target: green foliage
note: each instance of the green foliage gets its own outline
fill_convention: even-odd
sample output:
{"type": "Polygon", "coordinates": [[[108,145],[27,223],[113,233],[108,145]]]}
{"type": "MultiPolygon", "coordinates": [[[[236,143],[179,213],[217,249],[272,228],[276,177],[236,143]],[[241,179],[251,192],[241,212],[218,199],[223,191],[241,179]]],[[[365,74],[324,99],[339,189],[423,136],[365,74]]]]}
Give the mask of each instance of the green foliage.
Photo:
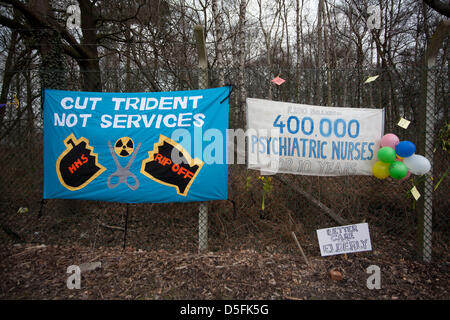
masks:
{"type": "Polygon", "coordinates": [[[438,135],[437,140],[438,147],[442,148],[445,151],[449,153],[450,153],[450,124],[448,121],[440,130],[438,135]]]}
{"type": "Polygon", "coordinates": [[[259,175],[258,180],[261,180],[263,184],[262,205],[262,211],[264,211],[265,205],[265,196],[269,194],[272,190],[272,181],[271,177],[266,177],[260,176],[259,175]]]}
{"type": "Polygon", "coordinates": [[[272,181],[271,177],[267,177],[267,178],[260,176],[258,179],[262,180],[263,184],[263,194],[269,194],[272,190],[272,181]]]}
{"type": "MultiPolygon", "coordinates": [[[[272,178],[270,177],[259,176],[257,180],[262,182],[262,196],[261,211],[262,209],[261,215],[261,219],[263,216],[262,212],[264,211],[265,207],[265,199],[267,195],[271,192],[273,187],[272,182],[272,178]]],[[[252,180],[251,175],[250,177],[247,170],[246,175],[245,189],[247,192],[251,190],[252,186],[252,180]]]]}

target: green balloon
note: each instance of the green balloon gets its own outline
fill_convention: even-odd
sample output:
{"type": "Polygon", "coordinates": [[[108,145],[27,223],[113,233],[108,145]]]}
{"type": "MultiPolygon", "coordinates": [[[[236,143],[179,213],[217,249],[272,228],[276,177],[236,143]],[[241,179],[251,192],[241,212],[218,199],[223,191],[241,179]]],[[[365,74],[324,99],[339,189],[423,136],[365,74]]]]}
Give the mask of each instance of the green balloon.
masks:
{"type": "Polygon", "coordinates": [[[395,161],[396,157],[396,153],[394,149],[390,147],[383,147],[379,149],[377,155],[379,160],[386,163],[391,163],[395,161]]]}
{"type": "Polygon", "coordinates": [[[407,176],[408,170],[407,166],[403,163],[399,161],[396,161],[389,165],[389,173],[390,175],[393,179],[400,180],[407,176]]]}

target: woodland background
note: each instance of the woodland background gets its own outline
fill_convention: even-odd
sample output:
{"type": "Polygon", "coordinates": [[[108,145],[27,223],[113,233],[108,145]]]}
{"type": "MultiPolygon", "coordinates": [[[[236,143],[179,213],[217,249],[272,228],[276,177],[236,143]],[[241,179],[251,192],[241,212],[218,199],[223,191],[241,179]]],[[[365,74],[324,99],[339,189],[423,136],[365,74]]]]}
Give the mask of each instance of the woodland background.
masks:
{"type": "MultiPolygon", "coordinates": [[[[11,103],[0,108],[0,236],[2,261],[0,275],[5,279],[0,296],[4,298],[52,297],[54,293],[28,289],[16,283],[20,276],[6,270],[19,270],[41,263],[45,253],[31,259],[24,248],[45,243],[49,257],[63,255],[64,259],[47,268],[60,268],[64,278],[66,257],[61,252],[72,252],[68,256],[95,259],[100,254],[117,256],[124,239],[125,212],[129,211],[127,246],[159,256],[162,272],[172,262],[173,269],[184,265],[185,258],[198,251],[198,203],[142,205],[95,202],[95,201],[42,200],[43,161],[41,88],[105,92],[171,91],[197,89],[200,77],[193,25],[204,25],[208,55],[208,81],[211,88],[231,83],[234,89],[230,99],[230,128],[245,128],[245,97],[344,107],[386,108],[386,131],[416,143],[420,154],[426,142],[423,140],[425,99],[430,94],[436,97],[433,181],[437,184],[433,195],[433,263],[430,268],[418,262],[420,257],[420,218],[418,210],[422,204],[414,200],[409,191],[413,185],[420,185],[422,176],[399,182],[388,179],[380,181],[373,177],[275,176],[271,181],[258,179],[260,172],[248,171],[244,165],[229,165],[229,200],[209,202],[209,250],[221,257],[200,256],[201,259],[226,259],[237,262],[252,256],[255,260],[246,267],[257,267],[257,259],[303,264],[291,234],[294,230],[307,256],[319,267],[307,276],[317,277],[318,272],[336,266],[350,274],[362,261],[371,260],[401,270],[407,263],[420,269],[416,280],[424,285],[412,298],[448,298],[449,188],[448,172],[450,142],[448,104],[450,70],[449,69],[448,37],[438,55],[436,67],[427,71],[437,81],[433,92],[427,92],[423,83],[425,49],[439,22],[449,18],[449,6],[440,1],[414,1],[414,0],[150,0],[150,1],[106,1],[106,0],[51,1],[52,0],[0,1],[0,103],[11,103]],[[315,229],[339,225],[323,208],[325,207],[347,223],[369,222],[373,252],[355,254],[351,264],[347,255],[321,259],[315,229]],[[77,2],[81,14],[80,28],[67,29],[68,6],[77,2]],[[380,8],[380,29],[368,29],[369,5],[380,8]],[[406,131],[396,125],[401,116],[412,122],[406,131]],[[278,75],[287,81],[278,87],[270,81],[278,75]],[[370,76],[379,75],[375,82],[363,83],[370,76]],[[260,207],[265,192],[265,210],[260,207]],[[16,96],[21,105],[11,104],[16,96]]],[[[230,286],[217,296],[178,285],[169,295],[160,284],[150,295],[135,292],[111,296],[113,298],[285,298],[293,295],[280,290],[274,296],[270,286],[245,292],[230,286]]],[[[414,286],[404,289],[393,277],[391,290],[384,295],[410,298],[414,286]]],[[[320,295],[321,290],[297,295],[322,297],[366,297],[350,292],[320,295]]],[[[87,294],[88,298],[104,298],[104,291],[87,294]]],[[[275,276],[258,275],[272,283],[275,276]]],[[[235,273],[245,278],[248,270],[235,273]]],[[[52,281],[52,271],[45,274],[52,281]]],[[[64,288],[64,281],[54,286],[64,288]]],[[[33,278],[35,284],[43,278],[33,278]]]]}

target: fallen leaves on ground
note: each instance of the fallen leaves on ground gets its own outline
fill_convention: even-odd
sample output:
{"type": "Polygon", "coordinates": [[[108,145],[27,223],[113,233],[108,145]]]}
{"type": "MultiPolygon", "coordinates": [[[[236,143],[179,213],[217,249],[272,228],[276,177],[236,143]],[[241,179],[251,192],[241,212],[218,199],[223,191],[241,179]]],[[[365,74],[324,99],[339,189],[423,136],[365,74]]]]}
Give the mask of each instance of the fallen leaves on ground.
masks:
{"type": "Polygon", "coordinates": [[[346,259],[342,257],[314,257],[310,259],[311,267],[307,267],[299,255],[260,252],[249,250],[234,250],[201,254],[165,250],[149,251],[129,247],[124,250],[119,247],[103,247],[97,248],[35,244],[0,245],[0,299],[205,299],[288,299],[292,300],[315,299],[448,299],[449,275],[447,265],[422,263],[417,261],[383,260],[367,253],[353,256],[346,259]],[[100,262],[101,267],[81,273],[81,289],[67,289],[67,279],[71,274],[66,272],[69,266],[100,262]],[[381,290],[369,290],[366,285],[367,277],[366,268],[373,263],[381,267],[381,290]],[[339,270],[346,276],[340,281],[333,281],[328,274],[329,270],[339,270]]]}

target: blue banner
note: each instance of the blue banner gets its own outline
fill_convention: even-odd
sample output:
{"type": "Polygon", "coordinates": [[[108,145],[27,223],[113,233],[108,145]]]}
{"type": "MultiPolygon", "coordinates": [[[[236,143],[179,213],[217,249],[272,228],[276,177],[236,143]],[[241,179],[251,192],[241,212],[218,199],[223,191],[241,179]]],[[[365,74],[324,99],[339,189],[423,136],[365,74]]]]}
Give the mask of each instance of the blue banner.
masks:
{"type": "Polygon", "coordinates": [[[186,91],[142,93],[120,93],[78,92],[46,89],[43,93],[44,107],[44,199],[78,199],[133,203],[189,202],[227,199],[228,181],[227,148],[227,138],[230,86],[220,88],[186,91]]]}

